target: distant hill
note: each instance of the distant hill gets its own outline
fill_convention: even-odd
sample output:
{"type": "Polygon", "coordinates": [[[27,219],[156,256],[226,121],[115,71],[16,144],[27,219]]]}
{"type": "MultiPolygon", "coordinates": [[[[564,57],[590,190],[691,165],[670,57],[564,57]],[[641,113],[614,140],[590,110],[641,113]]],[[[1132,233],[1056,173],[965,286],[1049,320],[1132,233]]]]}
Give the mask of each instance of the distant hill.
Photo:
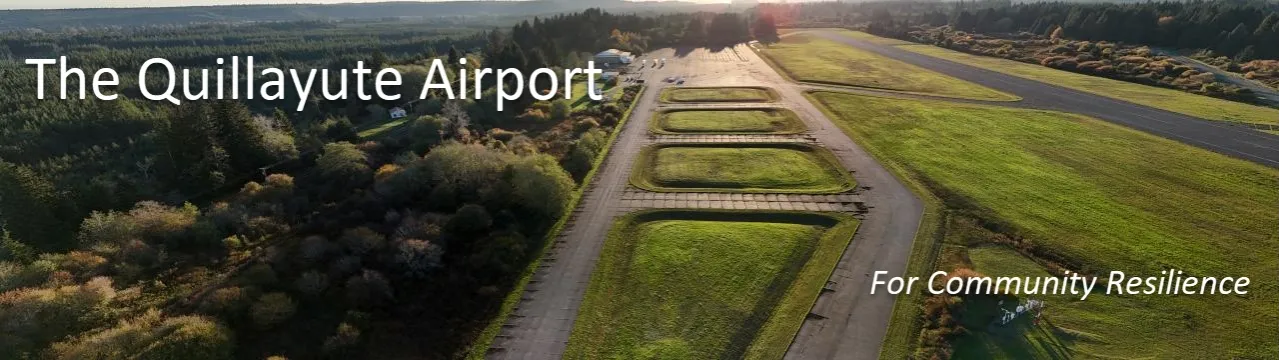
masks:
{"type": "Polygon", "coordinates": [[[690,3],[671,2],[661,3],[635,3],[618,0],[539,0],[535,1],[473,1],[350,3],[345,4],[251,5],[151,8],[121,8],[42,10],[0,10],[0,31],[28,29],[54,30],[70,28],[130,27],[164,25],[178,25],[215,22],[220,23],[265,22],[311,20],[338,20],[418,17],[423,18],[501,16],[549,14],[598,7],[610,10],[656,10],[695,6],[690,3]]]}

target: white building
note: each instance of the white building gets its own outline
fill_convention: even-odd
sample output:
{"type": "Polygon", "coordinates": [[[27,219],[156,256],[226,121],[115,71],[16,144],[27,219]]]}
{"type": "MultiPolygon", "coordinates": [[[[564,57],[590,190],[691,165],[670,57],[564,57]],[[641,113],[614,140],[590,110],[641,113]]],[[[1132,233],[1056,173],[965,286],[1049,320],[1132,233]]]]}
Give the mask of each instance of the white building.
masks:
{"type": "Polygon", "coordinates": [[[407,113],[405,109],[399,107],[395,107],[389,110],[389,114],[391,119],[398,119],[406,117],[407,113]]]}
{"type": "Polygon", "coordinates": [[[634,57],[631,53],[615,49],[609,49],[596,54],[593,59],[597,66],[604,68],[610,68],[630,65],[634,59],[634,57]]]}

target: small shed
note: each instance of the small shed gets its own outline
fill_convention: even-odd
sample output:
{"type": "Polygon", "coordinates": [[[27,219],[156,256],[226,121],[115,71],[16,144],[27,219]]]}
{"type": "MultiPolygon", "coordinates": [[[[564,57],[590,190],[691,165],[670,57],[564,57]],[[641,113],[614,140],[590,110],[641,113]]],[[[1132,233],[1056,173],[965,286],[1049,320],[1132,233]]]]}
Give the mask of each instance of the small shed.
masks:
{"type": "Polygon", "coordinates": [[[403,118],[407,116],[406,110],[400,107],[395,107],[389,110],[389,114],[391,119],[398,119],[403,118]]]}

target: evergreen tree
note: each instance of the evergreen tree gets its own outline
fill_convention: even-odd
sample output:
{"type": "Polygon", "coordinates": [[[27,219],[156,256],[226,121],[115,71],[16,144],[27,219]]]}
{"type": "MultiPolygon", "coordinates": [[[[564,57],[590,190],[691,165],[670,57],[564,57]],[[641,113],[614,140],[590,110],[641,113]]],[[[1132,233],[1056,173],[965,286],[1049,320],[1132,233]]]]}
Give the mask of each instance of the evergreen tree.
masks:
{"type": "Polygon", "coordinates": [[[256,124],[252,115],[246,106],[239,102],[231,100],[218,100],[213,102],[212,107],[214,119],[217,123],[219,143],[229,156],[231,168],[237,173],[243,174],[255,172],[260,167],[276,161],[272,157],[265,142],[264,132],[261,125],[256,124]]]}
{"type": "Polygon", "coordinates": [[[753,28],[753,34],[756,40],[766,44],[778,42],[779,40],[775,18],[769,14],[764,14],[756,18],[755,24],[753,28]]]}
{"type": "Polygon", "coordinates": [[[66,212],[61,197],[51,183],[29,168],[0,160],[0,231],[7,231],[8,235],[18,242],[45,252],[66,250],[69,246],[69,226],[59,219],[59,215],[66,212]]]}

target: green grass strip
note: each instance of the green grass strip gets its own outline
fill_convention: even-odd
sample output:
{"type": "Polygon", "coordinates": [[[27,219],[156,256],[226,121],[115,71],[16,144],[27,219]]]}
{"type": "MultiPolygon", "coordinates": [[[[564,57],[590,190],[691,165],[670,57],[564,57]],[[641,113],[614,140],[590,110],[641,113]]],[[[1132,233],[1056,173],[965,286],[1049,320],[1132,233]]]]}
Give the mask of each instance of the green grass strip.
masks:
{"type": "Polygon", "coordinates": [[[800,143],[700,143],[674,144],[649,145],[639,154],[631,174],[631,184],[642,189],[659,192],[730,192],[753,193],[838,193],[853,189],[856,183],[831,152],[823,147],[800,143]]]}
{"type": "Polygon", "coordinates": [[[721,210],[645,210],[623,216],[614,223],[584,299],[565,357],[571,359],[624,358],[722,358],[777,359],[783,356],[857,228],[857,221],[849,215],[803,212],[721,210]]]}
{"type": "Polygon", "coordinates": [[[666,87],[660,95],[660,101],[666,103],[726,102],[773,102],[779,99],[778,94],[772,89],[765,87],[666,87]]]}
{"type": "Polygon", "coordinates": [[[656,113],[649,123],[650,132],[657,134],[794,134],[805,132],[807,128],[794,112],[784,108],[741,108],[739,109],[671,109],[656,113]]]}

